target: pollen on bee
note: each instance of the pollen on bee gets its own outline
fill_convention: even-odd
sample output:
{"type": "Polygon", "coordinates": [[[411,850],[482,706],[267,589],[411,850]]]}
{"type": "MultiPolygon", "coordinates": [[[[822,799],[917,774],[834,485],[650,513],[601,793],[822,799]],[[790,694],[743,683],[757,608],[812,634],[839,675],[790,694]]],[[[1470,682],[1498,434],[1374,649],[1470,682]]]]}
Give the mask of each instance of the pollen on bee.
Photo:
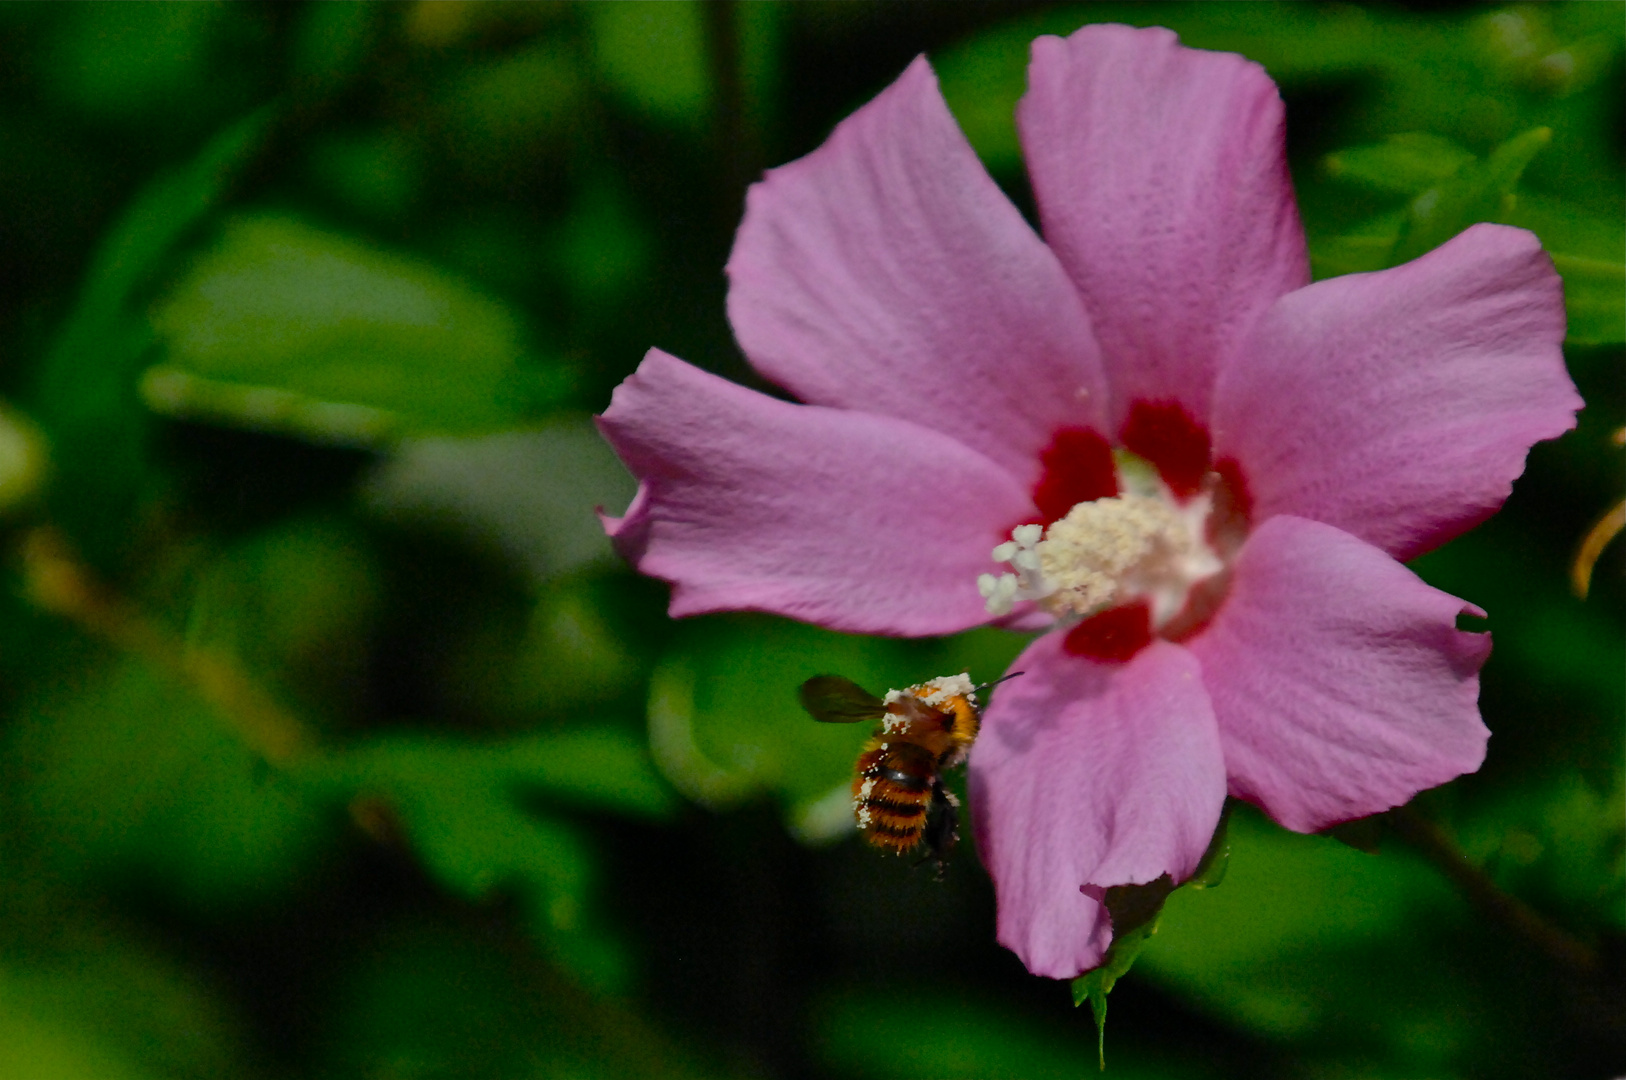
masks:
{"type": "Polygon", "coordinates": [[[885,704],[890,705],[906,696],[914,697],[930,705],[939,707],[957,697],[969,697],[974,693],[975,687],[967,672],[955,675],[938,677],[901,690],[889,690],[884,699],[885,704]]]}

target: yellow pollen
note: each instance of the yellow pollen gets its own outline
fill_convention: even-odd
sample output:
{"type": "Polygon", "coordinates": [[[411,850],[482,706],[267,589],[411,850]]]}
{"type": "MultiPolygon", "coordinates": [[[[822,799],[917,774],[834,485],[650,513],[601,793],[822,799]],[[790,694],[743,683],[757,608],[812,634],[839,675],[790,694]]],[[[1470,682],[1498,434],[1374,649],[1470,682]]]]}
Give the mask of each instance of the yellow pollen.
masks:
{"type": "Polygon", "coordinates": [[[1193,544],[1186,524],[1165,500],[1143,495],[1129,494],[1077,504],[1066,516],[1051,525],[1037,548],[1041,573],[1055,589],[1045,606],[1057,614],[1085,615],[1121,599],[1120,593],[1144,582],[1137,580],[1155,574],[1157,564],[1187,556],[1193,544]]]}

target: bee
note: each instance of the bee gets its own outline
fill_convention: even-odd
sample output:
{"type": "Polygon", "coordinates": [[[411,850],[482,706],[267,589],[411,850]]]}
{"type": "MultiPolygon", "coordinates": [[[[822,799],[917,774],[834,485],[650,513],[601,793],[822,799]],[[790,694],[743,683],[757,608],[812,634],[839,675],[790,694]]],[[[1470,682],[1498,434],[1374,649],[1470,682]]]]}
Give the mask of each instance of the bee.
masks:
{"type": "Polygon", "coordinates": [[[943,783],[943,771],[963,763],[980,727],[980,715],[974,694],[992,684],[974,686],[966,673],[942,677],[877,697],[843,676],[819,675],[805,681],[798,690],[802,706],[819,722],[842,723],[879,720],[881,725],[865,745],[856,762],[853,788],[856,822],[870,844],[899,856],[925,844],[924,859],[934,860],[940,877],[958,838],[958,799],[943,783]]]}

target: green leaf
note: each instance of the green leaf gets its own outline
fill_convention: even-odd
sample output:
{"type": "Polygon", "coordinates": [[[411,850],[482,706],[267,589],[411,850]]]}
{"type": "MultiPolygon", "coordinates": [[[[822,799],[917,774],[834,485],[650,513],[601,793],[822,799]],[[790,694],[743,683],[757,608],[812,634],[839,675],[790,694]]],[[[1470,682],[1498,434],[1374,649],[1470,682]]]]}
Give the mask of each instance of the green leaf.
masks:
{"type": "Polygon", "coordinates": [[[1474,223],[1504,220],[1512,213],[1516,183],[1535,155],[1551,141],[1552,130],[1544,127],[1528,130],[1497,147],[1486,159],[1462,165],[1455,173],[1419,194],[1410,205],[1407,219],[1389,259],[1389,265],[1399,265],[1435,248],[1474,223]]]}
{"type": "Polygon", "coordinates": [[[285,217],[264,215],[238,218],[153,312],[152,323],[165,345],[164,361],[148,370],[141,383],[142,398],[158,413],[290,434],[321,442],[374,446],[408,434],[477,432],[512,426],[563,390],[562,380],[548,381],[522,364],[526,357],[520,325],[509,308],[418,260],[383,252],[285,217]]]}
{"type": "Polygon", "coordinates": [[[1413,196],[1446,179],[1476,158],[1473,153],[1445,138],[1427,133],[1404,133],[1391,136],[1379,144],[1351,148],[1328,155],[1324,160],[1324,168],[1330,177],[1364,186],[1380,192],[1404,196],[1413,196]]]}
{"type": "MultiPolygon", "coordinates": [[[[1127,973],[1158,927],[1158,921],[1168,897],[1176,890],[1169,875],[1164,874],[1147,884],[1115,886],[1105,890],[1102,900],[1111,920],[1113,938],[1100,966],[1074,979],[1070,986],[1075,1007],[1089,1000],[1097,1029],[1099,1068],[1105,1070],[1104,1035],[1108,996],[1118,980],[1127,973]]],[[[1216,886],[1223,880],[1229,861],[1228,821],[1231,807],[1228,803],[1209,845],[1192,876],[1181,886],[1200,890],[1216,886]]]]}
{"type": "Polygon", "coordinates": [[[1170,877],[1166,874],[1145,885],[1117,886],[1106,890],[1103,899],[1113,925],[1113,940],[1100,966],[1074,979],[1071,985],[1074,1006],[1090,1001],[1097,1029],[1099,1068],[1105,1071],[1104,1038],[1108,995],[1116,983],[1130,968],[1151,936],[1156,932],[1158,917],[1165,901],[1174,889],[1170,877]]]}

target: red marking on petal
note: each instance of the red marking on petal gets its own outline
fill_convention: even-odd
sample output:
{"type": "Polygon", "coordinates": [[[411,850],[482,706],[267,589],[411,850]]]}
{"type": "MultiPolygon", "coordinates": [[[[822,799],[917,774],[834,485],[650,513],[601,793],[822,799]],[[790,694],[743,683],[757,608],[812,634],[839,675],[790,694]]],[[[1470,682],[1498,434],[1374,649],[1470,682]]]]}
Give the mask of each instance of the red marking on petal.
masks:
{"type": "Polygon", "coordinates": [[[1209,470],[1210,442],[1208,433],[1179,403],[1135,401],[1122,430],[1122,441],[1125,448],[1152,463],[1177,497],[1184,499],[1196,493],[1209,470]]]}
{"type": "Polygon", "coordinates": [[[1253,510],[1253,499],[1240,465],[1234,458],[1225,458],[1217,463],[1214,470],[1220,478],[1228,512],[1241,519],[1244,525],[1251,522],[1253,510]]]}
{"type": "Polygon", "coordinates": [[[1080,427],[1065,427],[1058,430],[1040,456],[1044,471],[1033,493],[1034,502],[1042,516],[1042,524],[1048,525],[1062,518],[1077,504],[1117,495],[1119,490],[1111,446],[1106,439],[1092,430],[1080,427]]]}
{"type": "Polygon", "coordinates": [[[1127,661],[1150,642],[1152,637],[1149,605],[1143,601],[1106,610],[1084,620],[1068,632],[1063,643],[1065,651],[1073,655],[1099,660],[1117,662],[1127,661]]]}
{"type": "Polygon", "coordinates": [[[1239,550],[1249,531],[1253,513],[1253,499],[1239,464],[1234,458],[1225,458],[1214,466],[1220,482],[1215,486],[1213,505],[1206,524],[1206,540],[1227,561],[1239,550]]]}

